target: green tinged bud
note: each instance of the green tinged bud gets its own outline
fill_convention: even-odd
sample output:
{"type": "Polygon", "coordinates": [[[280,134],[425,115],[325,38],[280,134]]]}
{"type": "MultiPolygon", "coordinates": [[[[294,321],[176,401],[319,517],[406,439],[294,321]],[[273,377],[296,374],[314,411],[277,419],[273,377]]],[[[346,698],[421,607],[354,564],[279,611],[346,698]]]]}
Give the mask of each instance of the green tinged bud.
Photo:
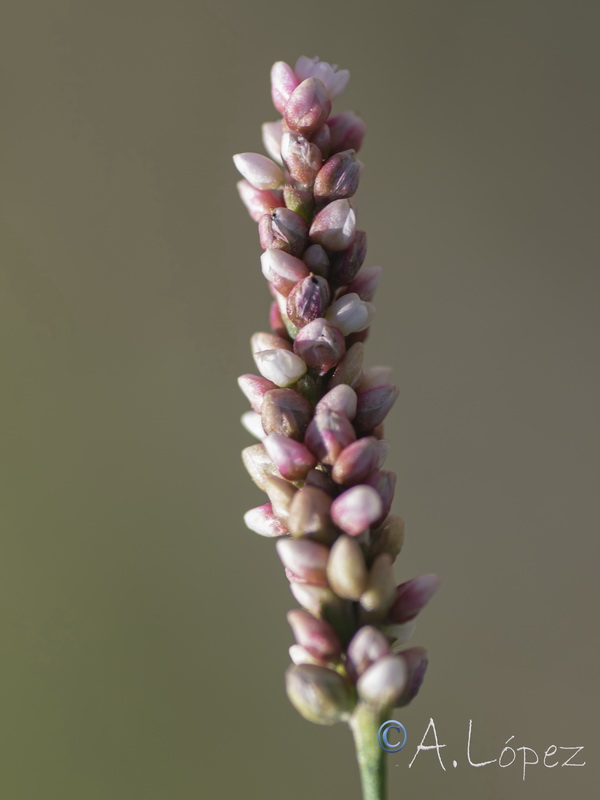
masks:
{"type": "Polygon", "coordinates": [[[325,725],[331,725],[348,719],[355,704],[355,699],[353,689],[340,674],[325,667],[315,665],[303,664],[289,667],[286,673],[286,690],[291,703],[304,718],[313,723],[325,725]]]}

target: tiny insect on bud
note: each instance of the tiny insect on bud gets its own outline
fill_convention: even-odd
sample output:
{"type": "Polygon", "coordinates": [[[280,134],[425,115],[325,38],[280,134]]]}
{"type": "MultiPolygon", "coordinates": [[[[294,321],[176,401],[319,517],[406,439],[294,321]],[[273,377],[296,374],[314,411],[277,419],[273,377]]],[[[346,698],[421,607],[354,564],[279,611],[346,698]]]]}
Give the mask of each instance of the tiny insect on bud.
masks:
{"type": "Polygon", "coordinates": [[[366,531],[375,520],[380,516],[382,507],[381,499],[375,489],[365,485],[358,485],[347,490],[334,500],[331,509],[331,515],[334,523],[350,536],[357,536],[366,531]]]}
{"type": "Polygon", "coordinates": [[[322,245],[326,249],[334,251],[342,251],[349,247],[354,240],[356,229],[356,217],[353,209],[347,199],[340,199],[326,205],[314,218],[309,233],[311,240],[322,245]]]}
{"type": "Polygon", "coordinates": [[[317,78],[308,78],[300,83],[290,96],[283,112],[286,123],[291,130],[299,132],[306,136],[316,132],[326,121],[331,111],[331,101],[328,93],[322,81],[317,78]]]}
{"type": "Polygon", "coordinates": [[[285,183],[285,177],[280,167],[267,157],[256,153],[241,153],[233,156],[233,160],[237,169],[248,182],[257,189],[262,190],[269,190],[281,188],[285,183]]]}
{"type": "Polygon", "coordinates": [[[323,318],[319,318],[310,322],[299,331],[294,342],[294,352],[301,356],[309,368],[321,375],[323,375],[339,363],[345,354],[345,344],[343,335],[340,330],[327,320],[323,318]]]}
{"type": "Polygon", "coordinates": [[[354,699],[352,689],[348,683],[339,673],[322,666],[307,664],[290,666],[286,673],[286,690],[291,703],[304,718],[316,724],[331,725],[348,719],[354,705],[354,699]]]}

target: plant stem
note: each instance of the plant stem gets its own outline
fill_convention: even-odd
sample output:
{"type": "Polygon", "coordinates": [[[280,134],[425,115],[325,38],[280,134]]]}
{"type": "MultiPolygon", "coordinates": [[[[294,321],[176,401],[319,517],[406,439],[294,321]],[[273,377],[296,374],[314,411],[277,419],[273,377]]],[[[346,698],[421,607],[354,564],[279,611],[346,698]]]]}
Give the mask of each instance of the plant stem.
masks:
{"type": "Polygon", "coordinates": [[[385,754],[378,743],[378,733],[382,720],[381,713],[365,704],[359,704],[356,708],[349,723],[353,734],[360,773],[363,793],[363,800],[385,800],[386,788],[385,754]]]}

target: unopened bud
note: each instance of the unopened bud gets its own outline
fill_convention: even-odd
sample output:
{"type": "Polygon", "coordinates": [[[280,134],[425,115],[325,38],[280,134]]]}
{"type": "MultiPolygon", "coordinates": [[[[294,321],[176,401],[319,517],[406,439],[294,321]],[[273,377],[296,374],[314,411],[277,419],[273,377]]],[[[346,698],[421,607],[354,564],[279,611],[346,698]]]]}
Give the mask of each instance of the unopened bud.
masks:
{"type": "Polygon", "coordinates": [[[404,520],[398,516],[391,515],[385,521],[383,525],[372,534],[369,549],[369,556],[373,559],[378,555],[382,553],[388,553],[394,562],[401,551],[404,542],[405,528],[404,520]]]}
{"type": "Polygon", "coordinates": [[[282,562],[288,571],[288,577],[298,581],[327,587],[326,569],[329,556],[329,549],[323,545],[305,538],[290,539],[286,538],[277,541],[277,552],[282,562]]]}
{"type": "Polygon", "coordinates": [[[297,283],[288,296],[287,301],[287,315],[295,326],[301,327],[314,320],[322,317],[329,304],[330,298],[330,290],[328,282],[324,278],[314,275],[310,275],[297,283]]]}
{"type": "Polygon", "coordinates": [[[392,707],[405,688],[407,680],[407,670],[405,662],[398,655],[387,655],[379,659],[362,674],[357,683],[357,689],[360,697],[371,705],[381,709],[392,707]]]}
{"type": "Polygon", "coordinates": [[[351,485],[364,482],[378,465],[381,453],[378,440],[373,437],[365,437],[350,444],[340,453],[333,466],[332,477],[336,483],[344,485],[351,485]]]}
{"type": "Polygon", "coordinates": [[[310,135],[315,132],[326,122],[331,110],[331,101],[328,93],[322,81],[317,78],[308,78],[300,83],[290,96],[284,110],[284,119],[291,130],[297,131],[305,135],[310,135]]]}
{"type": "Polygon", "coordinates": [[[381,276],[382,270],[381,266],[372,266],[370,267],[362,267],[352,282],[347,288],[348,293],[356,293],[363,301],[372,301],[381,276]]]}
{"type": "Polygon", "coordinates": [[[292,536],[308,536],[326,538],[332,526],[329,514],[332,498],[324,491],[316,487],[304,486],[295,495],[289,510],[288,528],[292,536]]]}
{"type": "Polygon", "coordinates": [[[354,240],[350,246],[341,252],[334,254],[331,261],[330,279],[335,286],[344,286],[351,283],[359,273],[365,259],[367,250],[367,239],[365,231],[356,231],[354,240]]]}
{"type": "Polygon", "coordinates": [[[409,621],[401,624],[381,624],[380,628],[390,642],[392,652],[400,652],[403,648],[413,636],[416,629],[416,620],[413,619],[409,621]]]}
{"type": "Polygon", "coordinates": [[[274,333],[280,336],[284,337],[288,335],[284,321],[277,302],[276,300],[271,303],[269,314],[269,324],[274,333]]]}
{"type": "Polygon", "coordinates": [[[237,169],[248,182],[257,189],[262,190],[269,190],[281,188],[285,183],[285,177],[280,167],[267,157],[256,153],[243,153],[232,156],[237,169]]]}
{"type": "Polygon", "coordinates": [[[398,397],[399,391],[397,387],[391,384],[383,384],[379,386],[370,387],[363,391],[358,393],[358,399],[357,414],[355,423],[358,429],[362,432],[370,432],[374,427],[382,422],[385,418],[398,397]]]}
{"type": "Polygon", "coordinates": [[[263,215],[270,212],[277,207],[281,207],[285,205],[282,192],[255,189],[247,180],[242,180],[236,184],[240,197],[250,216],[257,223],[263,215]]]}
{"type": "Polygon", "coordinates": [[[330,586],[337,595],[342,598],[355,601],[359,600],[368,585],[368,573],[361,547],[355,540],[343,534],[333,544],[327,568],[327,574],[330,586]]]}
{"type": "Polygon", "coordinates": [[[406,706],[415,698],[419,691],[424,680],[428,664],[428,660],[426,650],[420,647],[414,647],[403,651],[400,656],[405,663],[407,670],[407,680],[404,688],[400,696],[396,702],[396,706],[406,706]]]}
{"type": "Polygon", "coordinates": [[[327,392],[318,402],[315,409],[315,413],[320,413],[324,408],[345,415],[349,420],[353,420],[356,414],[357,406],[357,396],[353,389],[347,384],[339,384],[327,392]]]}
{"type": "Polygon", "coordinates": [[[286,105],[291,95],[298,85],[299,81],[295,74],[294,70],[286,62],[281,61],[274,63],[271,72],[271,94],[273,103],[277,111],[283,115],[286,105]]]}
{"type": "Polygon", "coordinates": [[[315,180],[314,187],[315,198],[322,202],[328,202],[353,196],[358,188],[360,172],[360,167],[356,159],[355,150],[347,150],[330,157],[320,170],[315,180]]]}
{"type": "Polygon", "coordinates": [[[338,488],[331,478],[328,473],[320,469],[313,469],[307,474],[305,482],[306,487],[311,486],[323,491],[331,497],[337,496],[338,488]]]}
{"type": "Polygon", "coordinates": [[[312,244],[303,253],[302,258],[310,272],[314,273],[322,277],[327,278],[329,273],[329,258],[326,252],[322,246],[318,244],[312,244]]]}
{"type": "Polygon", "coordinates": [[[316,618],[303,609],[295,609],[287,613],[287,618],[297,643],[303,647],[314,656],[323,660],[332,660],[338,658],[341,652],[341,643],[332,627],[324,620],[316,618]]]}
{"type": "Polygon", "coordinates": [[[274,515],[284,523],[287,519],[291,502],[297,490],[293,485],[284,479],[273,475],[265,476],[265,483],[264,490],[267,494],[271,503],[274,515]]]}
{"type": "Polygon", "coordinates": [[[390,646],[385,636],[375,627],[367,625],[360,628],[352,639],[347,649],[346,667],[351,677],[355,681],[374,663],[383,657],[391,654],[390,646]]]}
{"type": "Polygon", "coordinates": [[[364,302],[355,294],[347,294],[336,300],[330,307],[327,312],[327,319],[340,329],[345,336],[355,332],[365,330],[371,323],[373,312],[371,305],[364,302]]]}
{"type": "Polygon", "coordinates": [[[331,725],[348,719],[354,705],[354,698],[352,689],[339,673],[328,668],[316,665],[303,664],[290,667],[286,673],[286,690],[291,703],[304,718],[313,723],[325,725],[331,725]]]}
{"type": "Polygon", "coordinates": [[[331,135],[331,152],[335,153],[353,148],[357,153],[361,148],[366,130],[366,124],[353,111],[346,111],[332,116],[327,120],[327,124],[330,129],[331,135]]]}
{"type": "Polygon", "coordinates": [[[262,406],[264,395],[269,391],[276,388],[275,384],[271,381],[263,377],[256,376],[249,374],[244,374],[238,378],[238,384],[241,390],[250,403],[254,411],[260,413],[262,406]]]}
{"type": "Polygon", "coordinates": [[[242,426],[253,436],[262,441],[266,435],[262,426],[260,414],[254,411],[248,411],[241,415],[241,420],[242,426]]]}
{"type": "Polygon", "coordinates": [[[268,477],[279,474],[278,469],[269,456],[263,444],[259,443],[242,449],[242,458],[244,465],[253,481],[261,490],[266,491],[266,481],[268,477]]]}
{"type": "Polygon", "coordinates": [[[394,623],[404,623],[414,618],[425,606],[439,588],[440,580],[436,574],[428,574],[413,579],[399,585],[395,591],[395,598],[389,614],[390,621],[394,623]]]}
{"type": "Polygon", "coordinates": [[[284,205],[289,209],[297,213],[304,218],[307,222],[311,221],[314,208],[314,197],[311,190],[299,188],[288,184],[284,187],[283,194],[284,205]]]}
{"type": "Polygon", "coordinates": [[[393,501],[397,477],[394,472],[386,470],[377,470],[371,474],[365,482],[377,491],[382,501],[382,508],[380,517],[373,523],[377,526],[383,524],[391,509],[393,501]]]}
{"type": "Polygon", "coordinates": [[[269,156],[277,163],[282,163],[281,148],[281,142],[283,133],[282,120],[271,122],[267,122],[263,123],[261,129],[263,145],[269,156]]]}
{"type": "Polygon", "coordinates": [[[308,471],[317,465],[316,459],[306,446],[292,439],[277,433],[271,433],[264,441],[265,450],[271,460],[283,477],[291,481],[298,481],[304,479],[308,471]]]}
{"type": "Polygon", "coordinates": [[[322,586],[317,586],[295,582],[290,584],[291,591],[298,603],[315,617],[322,617],[326,609],[330,607],[339,606],[341,601],[333,593],[329,588],[322,586]]]}
{"type": "Polygon", "coordinates": [[[299,441],[303,440],[306,429],[313,414],[312,406],[305,397],[290,389],[276,389],[266,393],[261,410],[261,419],[263,428],[266,434],[275,432],[299,441]]]}
{"type": "Polygon", "coordinates": [[[277,518],[273,512],[271,502],[267,504],[251,509],[244,514],[244,521],[247,527],[252,531],[266,537],[274,537],[283,536],[288,533],[286,526],[277,518]]]}
{"type": "Polygon", "coordinates": [[[289,339],[282,337],[270,332],[256,332],[251,336],[250,343],[251,351],[254,357],[258,353],[267,350],[285,350],[292,351],[292,345],[289,339]]]}
{"type": "Polygon", "coordinates": [[[259,222],[259,238],[261,246],[264,250],[270,248],[283,250],[298,258],[304,251],[308,238],[308,227],[306,221],[298,214],[286,208],[279,208],[261,218],[259,222]]]}
{"type": "Polygon", "coordinates": [[[356,218],[355,213],[347,199],[342,199],[334,201],[326,206],[315,216],[309,232],[310,238],[329,250],[338,251],[344,250],[350,246],[354,240],[356,229],[356,218]]]}
{"type": "Polygon", "coordinates": [[[267,378],[280,387],[288,387],[293,385],[306,371],[306,364],[299,356],[294,353],[284,349],[272,349],[255,353],[254,357],[259,370],[263,376],[267,378]]]}
{"type": "Polygon", "coordinates": [[[325,160],[330,154],[331,142],[331,133],[328,125],[324,124],[317,132],[313,134],[311,138],[313,143],[318,147],[322,154],[325,160]]]}
{"type": "Polygon", "coordinates": [[[294,352],[301,356],[309,368],[321,375],[323,375],[339,363],[345,354],[345,343],[343,335],[340,330],[327,320],[323,318],[318,318],[304,326],[298,333],[294,342],[294,352]]]}
{"type": "Polygon", "coordinates": [[[293,180],[306,187],[311,187],[323,163],[323,154],[317,145],[306,138],[301,134],[294,131],[285,131],[282,136],[281,143],[281,157],[293,180]]]}
{"type": "Polygon", "coordinates": [[[261,256],[261,264],[263,275],[275,288],[282,295],[287,296],[298,281],[308,276],[309,272],[303,261],[280,249],[267,249],[261,256]]]}
{"type": "Polygon", "coordinates": [[[357,536],[366,531],[375,520],[380,516],[382,506],[380,496],[371,486],[359,485],[346,490],[333,501],[331,509],[331,517],[336,525],[351,536],[357,536]]]}
{"type": "Polygon", "coordinates": [[[391,382],[392,372],[392,368],[388,366],[374,366],[364,370],[359,383],[356,389],[360,392],[372,387],[382,385],[391,382]]]}
{"type": "Polygon", "coordinates": [[[360,604],[367,613],[368,620],[383,620],[394,599],[395,591],[392,560],[388,553],[380,554],[374,561],[369,572],[368,586],[360,599],[360,604]]]}
{"type": "MultiPolygon", "coordinates": [[[[325,409],[313,417],[308,426],[305,437],[305,443],[308,447],[323,464],[333,465],[343,449],[355,440],[356,436],[353,426],[345,416],[336,412],[325,409]]],[[[338,503],[339,498],[334,502],[338,503]]]]}
{"type": "Polygon", "coordinates": [[[294,644],[289,649],[290,660],[296,665],[301,665],[306,664],[324,666],[324,660],[316,657],[299,644],[294,644]]]}
{"type": "Polygon", "coordinates": [[[361,343],[355,343],[348,349],[344,358],[340,361],[331,378],[329,384],[330,388],[343,384],[347,384],[354,388],[359,382],[362,371],[364,360],[364,345],[361,343]]]}

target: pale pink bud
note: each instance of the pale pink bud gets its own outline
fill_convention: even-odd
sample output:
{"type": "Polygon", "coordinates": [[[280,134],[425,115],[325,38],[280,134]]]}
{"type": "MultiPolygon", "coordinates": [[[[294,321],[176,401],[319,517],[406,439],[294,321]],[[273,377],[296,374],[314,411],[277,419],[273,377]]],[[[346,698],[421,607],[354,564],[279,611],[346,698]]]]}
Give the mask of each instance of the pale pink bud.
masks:
{"type": "Polygon", "coordinates": [[[285,205],[282,193],[273,191],[255,189],[247,180],[242,180],[236,184],[240,197],[246,208],[251,218],[257,223],[265,213],[270,213],[275,207],[281,207],[285,205]]]}
{"type": "Polygon", "coordinates": [[[328,660],[338,658],[341,652],[341,642],[332,627],[324,620],[316,618],[303,609],[295,609],[287,613],[287,619],[292,629],[296,642],[317,658],[328,660]]]}
{"type": "Polygon", "coordinates": [[[232,156],[237,169],[248,182],[257,189],[262,190],[268,190],[280,188],[285,184],[285,177],[280,167],[267,157],[256,153],[243,153],[232,156]]]}
{"type": "Polygon", "coordinates": [[[339,363],[345,354],[345,343],[343,335],[340,330],[324,318],[318,318],[304,326],[298,333],[294,342],[294,351],[304,359],[308,367],[323,375],[339,363]]]}
{"type": "Polygon", "coordinates": [[[387,655],[379,659],[366,670],[358,680],[357,685],[358,693],[362,699],[379,709],[390,708],[400,696],[407,683],[407,668],[405,662],[397,655],[387,655]]]}
{"type": "Polygon", "coordinates": [[[354,681],[374,663],[383,657],[391,654],[390,646],[385,636],[375,627],[367,625],[360,628],[349,643],[347,650],[346,668],[354,681]]]}
{"type": "Polygon", "coordinates": [[[287,350],[281,349],[272,349],[255,353],[254,357],[259,370],[264,377],[272,381],[278,386],[285,388],[293,385],[305,374],[307,367],[304,361],[296,354],[287,350]]]}
{"type": "Polygon", "coordinates": [[[298,214],[286,208],[278,208],[269,214],[265,214],[259,221],[259,238],[261,246],[264,250],[270,248],[283,250],[297,257],[303,254],[308,238],[308,226],[305,220],[298,214]]]}
{"type": "Polygon", "coordinates": [[[346,416],[349,420],[353,420],[356,414],[357,406],[357,397],[355,392],[348,384],[339,384],[330,390],[320,399],[315,408],[316,415],[326,408],[330,410],[346,416]]]}
{"type": "Polygon", "coordinates": [[[361,148],[366,130],[366,125],[353,111],[345,111],[332,116],[327,120],[327,124],[331,132],[331,152],[337,152],[352,149],[358,152],[361,148]]]}
{"type": "Polygon", "coordinates": [[[303,440],[307,426],[313,414],[313,408],[307,399],[292,389],[275,389],[267,393],[264,398],[261,414],[261,419],[264,431],[268,434],[275,432],[297,440],[303,440]]]}
{"type": "Polygon", "coordinates": [[[287,315],[294,325],[301,327],[314,320],[322,317],[329,304],[331,294],[328,282],[320,276],[310,275],[297,283],[288,295],[286,307],[287,315]]]}
{"type": "Polygon", "coordinates": [[[388,366],[374,366],[364,370],[357,388],[359,392],[361,392],[368,388],[385,384],[390,382],[392,375],[392,368],[388,366]]]}
{"type": "MultiPolygon", "coordinates": [[[[356,436],[353,426],[345,416],[329,410],[325,409],[312,418],[308,426],[305,437],[305,443],[323,464],[332,465],[345,447],[355,440],[356,436]]],[[[338,503],[340,498],[333,502],[338,503]]]]}
{"type": "Polygon", "coordinates": [[[279,474],[276,466],[268,455],[263,443],[259,443],[242,449],[242,458],[244,465],[253,481],[261,490],[265,491],[267,478],[270,476],[279,474]]]}
{"type": "Polygon", "coordinates": [[[269,324],[274,333],[280,336],[287,336],[287,332],[280,308],[276,300],[270,305],[269,318],[269,324]]]}
{"type": "Polygon", "coordinates": [[[266,537],[276,537],[286,535],[288,531],[283,523],[274,515],[271,503],[266,504],[249,510],[244,516],[244,521],[247,527],[252,531],[266,537]]]}
{"type": "Polygon", "coordinates": [[[357,230],[354,241],[348,248],[341,252],[334,254],[331,260],[330,278],[333,284],[337,286],[343,286],[348,284],[353,281],[363,264],[367,250],[367,237],[364,231],[357,230]]]}
{"type": "Polygon", "coordinates": [[[400,696],[396,702],[396,706],[406,706],[416,697],[424,680],[428,664],[427,654],[424,648],[418,647],[414,647],[403,651],[400,656],[405,663],[407,670],[407,682],[400,696]]]}
{"type": "Polygon", "coordinates": [[[282,159],[292,178],[300,184],[307,187],[312,185],[323,163],[323,154],[317,145],[295,131],[287,131],[282,134],[281,147],[281,153],[282,159]]]}
{"type": "Polygon", "coordinates": [[[284,522],[287,520],[290,505],[297,490],[292,484],[280,477],[273,475],[268,475],[265,479],[264,491],[266,491],[272,506],[273,512],[277,518],[284,522]]]}
{"type": "Polygon", "coordinates": [[[390,621],[396,623],[403,623],[412,619],[422,610],[436,592],[440,584],[440,578],[435,574],[428,574],[413,579],[401,584],[396,588],[395,597],[389,616],[390,621]]]}
{"type": "Polygon", "coordinates": [[[382,524],[390,512],[393,501],[397,476],[393,471],[379,470],[370,475],[364,482],[376,489],[382,501],[382,509],[380,517],[375,522],[376,526],[382,524]]]}
{"type": "Polygon", "coordinates": [[[338,251],[344,250],[350,246],[354,240],[356,229],[356,218],[355,213],[347,199],[342,199],[334,201],[326,206],[315,216],[309,232],[310,238],[329,250],[338,251]]]}
{"type": "Polygon", "coordinates": [[[247,411],[242,414],[241,421],[243,427],[253,436],[262,441],[266,435],[262,426],[260,414],[254,411],[247,411]]]}
{"type": "Polygon", "coordinates": [[[263,377],[256,376],[251,374],[244,374],[238,378],[238,384],[241,390],[248,400],[251,406],[254,411],[260,413],[264,397],[267,392],[276,388],[276,385],[271,381],[263,377]]]}
{"type": "Polygon", "coordinates": [[[322,81],[328,92],[332,101],[343,92],[350,78],[350,74],[348,70],[338,70],[337,65],[331,65],[326,62],[320,61],[318,57],[310,58],[303,56],[297,60],[294,70],[297,77],[301,80],[312,77],[318,78],[322,81]]]}
{"type": "Polygon", "coordinates": [[[382,384],[382,385],[371,387],[363,391],[358,393],[358,399],[357,414],[355,423],[358,429],[365,432],[371,431],[374,427],[382,422],[385,418],[398,397],[399,391],[397,387],[391,384],[382,384]]]}
{"type": "Polygon", "coordinates": [[[281,150],[281,142],[283,133],[282,120],[271,122],[267,122],[263,123],[261,129],[263,145],[269,156],[278,163],[282,163],[281,150]]]}
{"type": "Polygon", "coordinates": [[[371,486],[359,485],[346,490],[333,501],[331,509],[331,517],[336,525],[351,536],[357,536],[366,531],[375,520],[381,515],[382,505],[379,495],[371,486]]]}
{"type": "Polygon", "coordinates": [[[282,295],[287,296],[298,281],[308,276],[309,272],[304,262],[280,249],[267,249],[261,256],[261,263],[263,275],[282,295]]]}
{"type": "Polygon", "coordinates": [[[322,246],[318,244],[313,244],[306,249],[302,255],[302,259],[310,271],[327,279],[329,272],[329,258],[326,252],[322,246]]]}
{"type": "Polygon", "coordinates": [[[297,644],[293,644],[289,649],[290,660],[296,665],[309,664],[323,666],[324,660],[316,657],[303,647],[297,644]]]}
{"type": "Polygon", "coordinates": [[[371,320],[371,308],[355,294],[347,294],[334,301],[327,312],[326,318],[342,331],[345,336],[351,333],[364,330],[369,327],[371,320]]]}
{"type": "Polygon", "coordinates": [[[356,277],[347,288],[347,292],[357,293],[361,299],[370,302],[373,298],[383,269],[379,266],[372,266],[370,267],[363,267],[358,273],[356,277]]]}
{"type": "Polygon", "coordinates": [[[317,465],[316,459],[306,446],[294,440],[277,433],[270,433],[263,442],[268,455],[283,477],[291,481],[298,481],[304,479],[308,471],[317,465]]]}
{"type": "Polygon", "coordinates": [[[392,605],[395,595],[395,591],[392,558],[386,553],[382,553],[374,560],[369,573],[368,585],[360,600],[361,605],[368,613],[367,618],[382,620],[392,605]]]}
{"type": "Polygon", "coordinates": [[[332,479],[339,484],[350,485],[360,483],[366,480],[379,463],[381,453],[378,440],[373,437],[366,437],[353,442],[344,449],[335,461],[332,472],[332,479]]]}
{"type": "Polygon", "coordinates": [[[364,361],[364,347],[363,343],[357,342],[350,347],[344,357],[337,366],[329,383],[330,388],[343,384],[347,384],[355,388],[360,379],[361,374],[364,361]]]}
{"type": "Polygon", "coordinates": [[[311,137],[312,142],[318,147],[322,154],[324,159],[327,158],[330,152],[331,140],[331,133],[327,124],[324,124],[311,137]]]}
{"type": "Polygon", "coordinates": [[[322,202],[329,202],[340,199],[352,197],[358,189],[360,170],[354,150],[348,150],[334,155],[323,165],[315,179],[314,188],[315,197],[322,202]]]}
{"type": "Polygon", "coordinates": [[[316,617],[322,617],[324,610],[330,607],[339,606],[340,601],[329,588],[322,586],[317,586],[295,582],[289,584],[293,595],[300,605],[316,617]]]}
{"type": "Polygon", "coordinates": [[[288,577],[301,582],[323,586],[327,586],[326,568],[329,555],[329,549],[323,545],[305,538],[287,539],[277,541],[277,552],[282,562],[288,571],[288,577]]]}
{"type": "Polygon", "coordinates": [[[252,335],[250,341],[251,352],[254,356],[261,351],[275,349],[280,349],[292,351],[292,344],[288,339],[269,332],[257,332],[252,335]]]}
{"type": "Polygon", "coordinates": [[[413,636],[416,629],[416,620],[414,619],[401,624],[380,624],[380,628],[390,642],[392,652],[400,652],[413,636]]]}
{"type": "Polygon", "coordinates": [[[331,101],[324,85],[318,78],[309,78],[302,81],[298,87],[291,94],[283,112],[285,120],[290,129],[306,135],[310,135],[318,130],[328,118],[331,110],[331,101]]]}
{"type": "Polygon", "coordinates": [[[329,513],[332,501],[331,497],[324,491],[316,487],[310,486],[304,486],[295,495],[289,510],[288,529],[293,536],[309,536],[323,538],[332,528],[329,513]]]}
{"type": "Polygon", "coordinates": [[[355,539],[343,534],[334,542],[327,567],[327,574],[330,586],[339,597],[350,600],[358,601],[368,585],[368,573],[362,549],[355,539]]]}
{"type": "Polygon", "coordinates": [[[290,702],[305,719],[316,724],[331,725],[348,719],[354,705],[354,699],[352,690],[348,682],[337,672],[322,666],[309,664],[291,666],[286,672],[286,689],[290,702]]]}
{"type": "Polygon", "coordinates": [[[329,475],[321,469],[313,469],[307,474],[305,482],[305,487],[313,487],[320,489],[331,497],[337,496],[338,488],[329,475]]]}
{"type": "Polygon", "coordinates": [[[271,94],[273,103],[277,111],[283,115],[285,107],[291,95],[298,85],[299,80],[290,66],[282,61],[274,63],[271,72],[271,94]]]}

